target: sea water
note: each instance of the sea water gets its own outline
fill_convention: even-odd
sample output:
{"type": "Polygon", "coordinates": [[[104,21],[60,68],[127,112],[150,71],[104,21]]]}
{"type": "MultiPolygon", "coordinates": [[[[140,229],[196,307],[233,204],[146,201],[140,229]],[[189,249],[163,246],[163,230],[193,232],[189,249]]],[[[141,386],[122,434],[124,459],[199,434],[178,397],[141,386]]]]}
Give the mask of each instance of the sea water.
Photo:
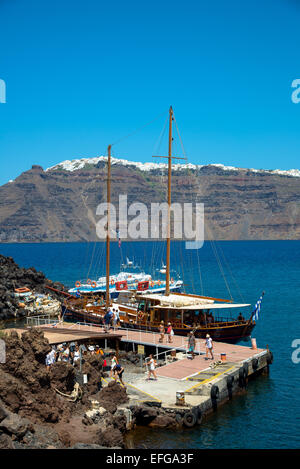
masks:
{"type": "MultiPolygon", "coordinates": [[[[207,241],[199,251],[186,250],[183,242],[172,242],[171,257],[173,278],[180,274],[187,291],[222,298],[232,298],[236,301],[253,305],[243,315],[250,314],[256,301],[264,290],[261,312],[252,336],[256,338],[258,347],[269,347],[275,357],[268,376],[262,376],[249,383],[246,393],[236,397],[206,419],[200,426],[180,431],[141,429],[130,436],[131,444],[139,448],[276,448],[300,448],[300,398],[299,393],[300,377],[300,348],[298,354],[295,340],[300,338],[300,241],[234,241],[213,243],[207,241]]],[[[33,266],[38,270],[42,270],[51,280],[60,281],[71,287],[79,280],[95,279],[105,274],[105,243],[50,243],[44,244],[1,244],[0,254],[12,256],[19,265],[27,267],[33,266]]],[[[149,242],[122,243],[121,249],[116,242],[111,244],[111,274],[117,273],[127,257],[148,273],[159,275],[158,271],[165,260],[165,244],[149,242]]]]}

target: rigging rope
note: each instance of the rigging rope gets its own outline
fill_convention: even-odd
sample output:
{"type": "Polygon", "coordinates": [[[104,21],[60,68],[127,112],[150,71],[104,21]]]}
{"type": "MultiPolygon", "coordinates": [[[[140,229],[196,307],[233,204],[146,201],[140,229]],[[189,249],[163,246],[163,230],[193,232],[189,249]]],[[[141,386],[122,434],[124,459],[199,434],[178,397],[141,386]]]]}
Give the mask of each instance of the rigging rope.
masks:
{"type": "Polygon", "coordinates": [[[145,128],[151,124],[156,121],[163,115],[165,115],[165,112],[164,112],[162,113],[161,113],[155,118],[148,122],[142,126],[138,128],[132,132],[121,138],[113,143],[111,146],[114,146],[118,144],[126,139],[130,137],[141,130],[145,128]]]}

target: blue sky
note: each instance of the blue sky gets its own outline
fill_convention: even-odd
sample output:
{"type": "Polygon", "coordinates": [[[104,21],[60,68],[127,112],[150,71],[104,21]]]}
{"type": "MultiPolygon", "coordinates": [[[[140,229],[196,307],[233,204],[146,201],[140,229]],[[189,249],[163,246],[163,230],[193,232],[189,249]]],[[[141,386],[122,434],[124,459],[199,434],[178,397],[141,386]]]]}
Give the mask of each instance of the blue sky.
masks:
{"type": "MultiPolygon", "coordinates": [[[[125,1],[104,2],[93,0],[0,0],[0,79],[6,80],[7,102],[0,105],[0,184],[4,183],[36,164],[48,167],[63,160],[106,154],[106,146],[160,115],[156,122],[113,147],[114,156],[150,162],[170,104],[172,104],[189,161],[197,164],[218,163],[243,167],[274,169],[299,168],[300,131],[300,104],[291,103],[292,81],[300,76],[300,2],[295,0],[159,1],[125,1]]],[[[160,153],[168,151],[162,147],[160,153]]]]}

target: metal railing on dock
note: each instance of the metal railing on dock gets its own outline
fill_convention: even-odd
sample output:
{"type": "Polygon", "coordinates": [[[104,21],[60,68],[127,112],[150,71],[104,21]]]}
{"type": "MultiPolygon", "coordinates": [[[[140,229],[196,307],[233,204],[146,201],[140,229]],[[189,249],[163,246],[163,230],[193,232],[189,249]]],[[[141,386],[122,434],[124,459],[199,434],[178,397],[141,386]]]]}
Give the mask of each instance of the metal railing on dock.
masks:
{"type": "Polygon", "coordinates": [[[45,315],[31,316],[27,317],[26,320],[26,325],[32,327],[34,327],[44,325],[51,325],[58,324],[61,322],[57,319],[53,319],[50,314],[43,314],[45,315]]]}
{"type": "MultiPolygon", "coordinates": [[[[166,343],[161,343],[158,338],[161,334],[159,332],[149,331],[138,329],[118,327],[110,327],[110,331],[117,333],[124,333],[122,339],[128,342],[140,343],[146,345],[166,348],[170,349],[167,351],[176,350],[184,350],[187,355],[188,353],[188,348],[187,337],[185,336],[173,335],[173,340],[175,337],[176,345],[174,342],[166,343]]],[[[78,322],[69,326],[70,329],[75,327],[80,330],[84,328],[86,330],[87,328],[91,329],[96,328],[106,329],[98,324],[86,323],[82,322],[78,322]]],[[[200,340],[196,338],[195,354],[201,354],[200,347],[200,340]]],[[[167,352],[160,352],[155,355],[159,355],[167,352]]]]}
{"type": "MultiPolygon", "coordinates": [[[[181,351],[187,355],[188,355],[188,340],[186,336],[182,336],[176,335],[172,336],[173,342],[162,343],[159,339],[161,333],[152,331],[147,331],[139,329],[116,327],[111,326],[107,335],[108,340],[109,338],[109,333],[122,333],[122,340],[133,344],[138,343],[145,345],[156,347],[156,354],[154,355],[157,359],[160,355],[164,355],[166,363],[168,362],[166,357],[173,350],[181,351]],[[168,349],[161,352],[158,352],[158,348],[168,349]]],[[[68,325],[57,319],[53,319],[48,313],[43,315],[27,317],[26,320],[26,325],[30,327],[50,326],[54,327],[63,324],[64,329],[73,329],[75,328],[80,331],[95,330],[95,328],[105,331],[105,327],[98,324],[79,322],[68,325]]],[[[196,338],[196,344],[194,352],[196,354],[201,354],[200,347],[200,340],[196,338]]]]}

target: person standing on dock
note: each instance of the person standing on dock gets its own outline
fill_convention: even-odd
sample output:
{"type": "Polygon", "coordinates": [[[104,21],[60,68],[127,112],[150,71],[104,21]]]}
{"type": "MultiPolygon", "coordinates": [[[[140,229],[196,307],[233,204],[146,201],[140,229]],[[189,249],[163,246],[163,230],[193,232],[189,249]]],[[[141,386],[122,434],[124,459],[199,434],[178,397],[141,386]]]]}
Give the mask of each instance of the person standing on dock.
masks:
{"type": "Polygon", "coordinates": [[[150,354],[149,357],[149,362],[148,375],[147,380],[150,380],[152,375],[154,376],[154,380],[157,380],[157,376],[155,371],[156,363],[155,359],[154,359],[152,354],[150,354]]]}
{"type": "Polygon", "coordinates": [[[188,338],[188,352],[191,353],[192,357],[192,359],[194,359],[195,353],[194,353],[196,342],[196,340],[193,331],[190,331],[188,338]]]}
{"type": "Polygon", "coordinates": [[[120,322],[119,310],[118,306],[116,306],[112,308],[113,316],[113,326],[116,327],[117,327],[117,326],[120,322]]]}
{"type": "Polygon", "coordinates": [[[159,342],[162,343],[163,343],[165,331],[164,321],[161,321],[159,328],[160,336],[159,342]]]}
{"type": "Polygon", "coordinates": [[[171,324],[169,321],[167,331],[168,340],[168,343],[172,343],[173,341],[172,337],[173,339],[174,332],[171,324]]]}
{"type": "Polygon", "coordinates": [[[109,308],[104,317],[105,328],[105,332],[108,333],[111,326],[111,322],[113,315],[113,314],[110,308],[109,308]]]}
{"type": "Polygon", "coordinates": [[[213,350],[213,344],[212,339],[208,333],[206,336],[206,359],[208,359],[208,353],[210,353],[211,357],[211,359],[214,359],[213,350]]]}

